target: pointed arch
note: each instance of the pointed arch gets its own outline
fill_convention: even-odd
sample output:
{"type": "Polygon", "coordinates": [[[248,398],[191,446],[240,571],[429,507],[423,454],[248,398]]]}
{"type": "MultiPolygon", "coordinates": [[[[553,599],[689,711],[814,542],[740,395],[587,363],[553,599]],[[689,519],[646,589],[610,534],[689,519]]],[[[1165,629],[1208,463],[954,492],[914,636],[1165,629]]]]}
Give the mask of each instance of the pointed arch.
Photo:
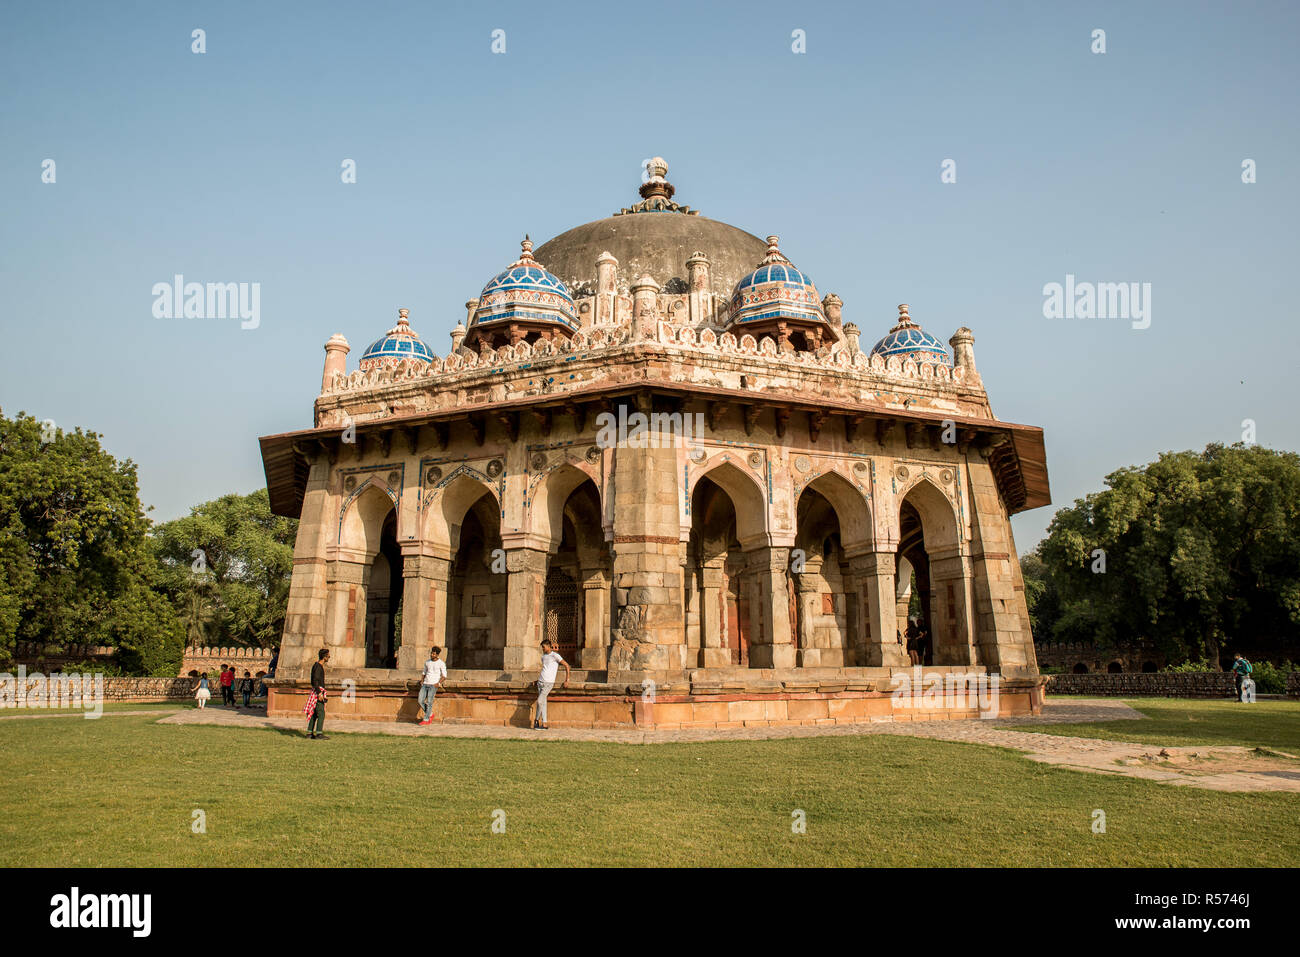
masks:
{"type": "Polygon", "coordinates": [[[388,514],[396,508],[396,496],[384,485],[373,479],[369,479],[353,492],[345,501],[341,510],[338,529],[338,545],[340,556],[353,561],[371,561],[379,551],[383,526],[388,514]]]}
{"type": "Polygon", "coordinates": [[[490,503],[499,517],[500,504],[495,492],[483,477],[474,470],[462,467],[442,481],[426,499],[424,537],[427,542],[453,549],[458,534],[458,530],[468,512],[486,496],[490,496],[490,503]]]}
{"type": "Polygon", "coordinates": [[[600,499],[599,489],[592,475],[566,461],[554,467],[541,478],[532,497],[530,513],[531,529],[534,535],[548,543],[548,550],[553,553],[558,549],[563,535],[563,524],[565,509],[573,492],[586,482],[591,482],[599,503],[600,499]]]}
{"type": "Polygon", "coordinates": [[[742,546],[747,549],[766,543],[768,528],[768,504],[766,492],[754,475],[725,460],[711,465],[693,477],[687,500],[692,501],[700,480],[707,477],[726,493],[735,509],[736,517],[736,535],[742,546]]]}
{"type": "Polygon", "coordinates": [[[839,522],[842,546],[850,555],[870,546],[874,542],[873,519],[869,502],[861,490],[839,472],[835,470],[827,470],[805,485],[799,495],[811,488],[822,495],[833,507],[839,522]]]}
{"type": "Polygon", "coordinates": [[[956,509],[951,499],[926,475],[922,475],[898,498],[898,511],[894,517],[894,528],[896,535],[900,529],[902,507],[905,502],[915,508],[920,517],[927,546],[930,550],[956,545],[960,540],[959,527],[956,509]]]}

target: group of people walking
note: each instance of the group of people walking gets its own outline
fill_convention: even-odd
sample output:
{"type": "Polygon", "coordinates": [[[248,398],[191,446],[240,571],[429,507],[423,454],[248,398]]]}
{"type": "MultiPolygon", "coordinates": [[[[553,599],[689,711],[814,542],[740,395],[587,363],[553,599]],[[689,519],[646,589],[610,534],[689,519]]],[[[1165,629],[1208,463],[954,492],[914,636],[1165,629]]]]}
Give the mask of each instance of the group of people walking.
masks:
{"type": "MultiPolygon", "coordinates": [[[[243,706],[246,710],[251,707],[251,702],[257,683],[249,670],[245,670],[241,679],[238,675],[237,669],[232,665],[222,664],[220,676],[217,680],[222,696],[222,703],[238,710],[237,695],[242,698],[243,706]]],[[[211,691],[208,674],[199,674],[195,697],[198,709],[204,709],[211,696],[211,691]]],[[[278,656],[278,650],[271,660],[271,664],[266,677],[272,677],[278,656]]]]}
{"type": "MultiPolygon", "coordinates": [[[[537,704],[532,726],[536,731],[549,729],[547,707],[549,695],[554,687],[560,666],[566,671],[561,687],[567,687],[571,673],[570,666],[557,651],[553,642],[549,639],[543,641],[540,673],[536,682],[537,704]]],[[[307,734],[312,741],[328,737],[323,732],[327,693],[325,685],[325,668],[330,658],[329,649],[321,649],[311,671],[310,689],[303,713],[308,719],[307,734]]],[[[447,676],[446,664],[441,659],[442,648],[435,646],[430,648],[428,660],[424,664],[418,698],[417,725],[429,725],[434,717],[434,705],[438,691],[442,688],[447,676]]]]}

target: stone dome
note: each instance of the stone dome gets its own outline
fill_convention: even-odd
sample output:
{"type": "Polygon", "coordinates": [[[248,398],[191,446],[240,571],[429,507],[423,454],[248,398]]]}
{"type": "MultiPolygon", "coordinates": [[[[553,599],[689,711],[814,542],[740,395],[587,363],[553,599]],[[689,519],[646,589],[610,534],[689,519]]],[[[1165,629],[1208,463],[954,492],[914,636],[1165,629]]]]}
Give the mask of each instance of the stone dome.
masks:
{"type": "Polygon", "coordinates": [[[778,236],[768,236],[766,254],[757,267],[739,280],[732,295],[729,328],[755,322],[792,320],[821,323],[826,321],[817,291],[811,280],[791,263],[779,250],[778,236]]]}
{"type": "Polygon", "coordinates": [[[541,265],[533,256],[531,241],[526,236],[521,245],[520,258],[491,280],[483,289],[470,327],[506,321],[521,322],[533,325],[540,323],[556,323],[574,332],[579,326],[571,295],[565,283],[541,265]]]}
{"type": "Polygon", "coordinates": [[[910,358],[917,362],[941,363],[952,366],[952,360],[943,344],[935,337],[924,331],[910,318],[908,304],[903,304],[898,307],[900,312],[899,321],[872,349],[870,353],[880,355],[886,359],[896,355],[902,358],[910,358]]]}
{"type": "Polygon", "coordinates": [[[397,325],[388,331],[384,337],[372,343],[365,351],[360,360],[359,366],[362,371],[392,366],[404,359],[428,363],[432,361],[434,357],[430,349],[411,328],[408,321],[409,311],[404,308],[399,310],[399,319],[397,325]]]}
{"type": "Polygon", "coordinates": [[[572,290],[582,290],[595,282],[597,257],[608,251],[618,260],[620,273],[625,276],[651,275],[667,293],[688,291],[686,261],[698,250],[709,258],[713,289],[723,294],[729,293],[766,253],[767,244],[760,238],[731,225],[700,216],[697,211],[673,202],[674,187],[666,181],[667,164],[657,157],[646,166],[650,177],[640,186],[641,202],[609,217],[577,226],[547,241],[537,249],[537,257],[572,290]]]}

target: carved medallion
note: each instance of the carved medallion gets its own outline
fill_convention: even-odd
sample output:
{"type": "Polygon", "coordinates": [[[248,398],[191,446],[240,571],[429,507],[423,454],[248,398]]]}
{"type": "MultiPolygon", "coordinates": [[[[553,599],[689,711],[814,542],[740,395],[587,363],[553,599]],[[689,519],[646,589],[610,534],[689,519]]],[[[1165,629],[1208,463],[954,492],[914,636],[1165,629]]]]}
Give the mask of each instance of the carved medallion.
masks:
{"type": "Polygon", "coordinates": [[[703,463],[707,458],[707,452],[702,448],[693,448],[689,453],[689,457],[691,461],[697,464],[703,463]]]}
{"type": "Polygon", "coordinates": [[[440,480],[442,476],[442,470],[438,467],[435,466],[428,469],[425,476],[427,484],[433,484],[440,480]]]}
{"type": "Polygon", "coordinates": [[[794,464],[795,468],[800,472],[805,473],[811,469],[811,462],[808,457],[801,455],[796,457],[794,464]]]}
{"type": "Polygon", "coordinates": [[[954,478],[954,473],[949,469],[943,469],[940,474],[941,480],[946,484],[951,484],[954,478]]]}
{"type": "Polygon", "coordinates": [[[585,454],[587,461],[594,464],[600,461],[601,457],[601,450],[596,446],[592,446],[587,449],[585,454]]]}
{"type": "Polygon", "coordinates": [[[344,480],[344,489],[349,492],[355,489],[357,482],[355,475],[349,475],[344,480]]]}
{"type": "Polygon", "coordinates": [[[546,467],[547,461],[547,456],[539,451],[532,456],[530,462],[531,468],[535,471],[539,471],[546,467]]]}
{"type": "Polygon", "coordinates": [[[751,452],[748,458],[748,463],[752,468],[759,469],[762,464],[762,456],[757,452],[751,452]]]}
{"type": "Polygon", "coordinates": [[[895,470],[896,476],[901,480],[906,480],[909,476],[909,472],[906,466],[898,465],[895,470]]]}
{"type": "Polygon", "coordinates": [[[400,473],[396,471],[393,471],[388,474],[387,481],[390,488],[394,488],[398,486],[400,482],[400,473]]]}
{"type": "Polygon", "coordinates": [[[491,478],[495,478],[501,475],[504,470],[504,463],[499,459],[494,459],[487,464],[486,469],[486,474],[491,478]]]}

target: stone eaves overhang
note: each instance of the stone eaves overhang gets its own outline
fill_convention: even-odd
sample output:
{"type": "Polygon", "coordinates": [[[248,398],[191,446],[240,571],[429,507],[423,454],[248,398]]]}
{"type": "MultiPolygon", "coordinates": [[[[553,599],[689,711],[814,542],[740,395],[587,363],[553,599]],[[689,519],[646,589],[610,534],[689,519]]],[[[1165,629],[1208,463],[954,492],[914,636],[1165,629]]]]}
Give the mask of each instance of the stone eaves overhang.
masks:
{"type": "Polygon", "coordinates": [[[814,444],[826,429],[842,429],[847,442],[882,448],[891,435],[903,435],[909,448],[940,449],[946,421],[955,424],[958,451],[965,454],[972,446],[987,456],[1010,514],[1050,504],[1050,493],[1042,428],[929,410],[908,410],[815,397],[806,398],[773,392],[730,389],[648,379],[624,384],[604,383],[564,392],[355,423],[355,444],[345,450],[341,438],[344,428],[331,425],[259,438],[272,512],[287,517],[300,516],[309,468],[307,455],[326,454],[332,463],[342,455],[361,457],[367,448],[379,448],[385,455],[396,442],[406,443],[412,454],[428,439],[445,449],[453,424],[468,428],[479,446],[485,442],[488,419],[499,421],[513,441],[518,438],[522,418],[531,415],[547,435],[556,416],[571,416],[579,431],[601,411],[612,411],[621,402],[651,402],[657,411],[683,411],[689,402],[705,402],[710,428],[715,428],[724,414],[740,410],[747,435],[770,409],[780,438],[794,416],[804,417],[814,444]]]}

